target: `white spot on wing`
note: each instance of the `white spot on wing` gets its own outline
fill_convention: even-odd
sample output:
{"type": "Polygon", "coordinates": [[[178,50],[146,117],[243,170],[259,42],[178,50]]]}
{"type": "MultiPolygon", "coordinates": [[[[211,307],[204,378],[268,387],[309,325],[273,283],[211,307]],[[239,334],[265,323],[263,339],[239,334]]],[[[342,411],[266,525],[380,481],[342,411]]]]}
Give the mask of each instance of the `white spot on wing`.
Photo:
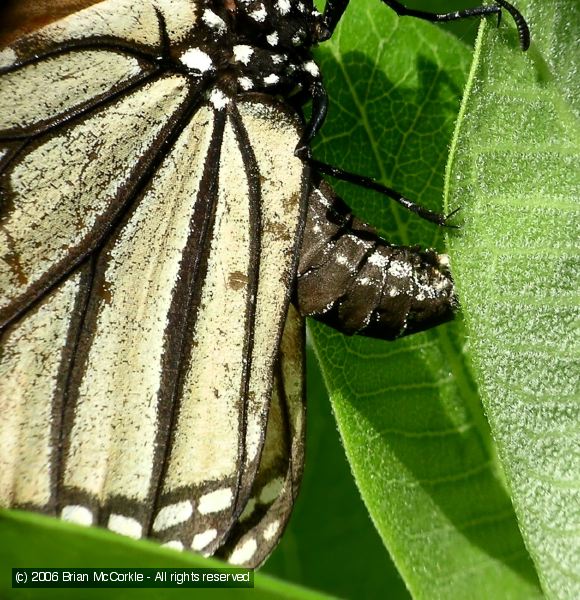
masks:
{"type": "Polygon", "coordinates": [[[266,85],[274,85],[278,83],[279,82],[279,78],[276,74],[271,74],[266,77],[263,80],[266,85]]]}
{"type": "Polygon", "coordinates": [[[263,536],[266,541],[270,541],[276,534],[278,532],[280,525],[280,520],[276,520],[271,523],[264,529],[263,536]]]}
{"type": "Polygon", "coordinates": [[[254,52],[253,48],[248,45],[235,45],[233,48],[234,57],[237,62],[241,62],[246,65],[249,63],[250,59],[254,52]]]}
{"type": "Polygon", "coordinates": [[[193,512],[193,508],[190,501],[185,500],[171,505],[166,506],[159,510],[152,526],[153,531],[160,531],[184,522],[192,516],[193,512]]]}
{"type": "Polygon", "coordinates": [[[209,9],[206,9],[203,14],[202,19],[204,23],[210,27],[222,32],[226,30],[226,25],[224,21],[215,13],[209,9]]]}
{"type": "Polygon", "coordinates": [[[258,22],[264,22],[267,16],[267,12],[263,4],[260,4],[258,8],[249,13],[249,17],[258,22]]]}
{"type": "Polygon", "coordinates": [[[222,488],[199,497],[198,511],[202,514],[207,514],[221,511],[231,505],[233,498],[232,490],[229,488],[222,488]]]}
{"type": "Polygon", "coordinates": [[[282,489],[284,481],[281,477],[278,477],[273,479],[264,486],[261,491],[259,499],[260,503],[265,504],[269,504],[278,497],[282,489]]]}
{"type": "Polygon", "coordinates": [[[229,102],[229,100],[221,90],[217,89],[213,89],[210,95],[209,100],[217,110],[222,110],[229,102]]]}
{"type": "Polygon", "coordinates": [[[211,542],[216,538],[217,534],[217,529],[209,529],[205,531],[194,536],[192,541],[191,548],[198,551],[202,550],[211,542]]]}
{"type": "Polygon", "coordinates": [[[111,514],[107,524],[107,528],[117,533],[136,539],[142,537],[142,525],[135,519],[123,515],[111,514]]]}
{"type": "Polygon", "coordinates": [[[183,550],[184,546],[182,542],[178,540],[172,540],[170,541],[162,544],[163,547],[166,547],[171,548],[177,550],[183,550]]]}
{"type": "Polygon", "coordinates": [[[61,519],[78,524],[89,526],[93,524],[93,513],[86,507],[78,505],[69,505],[64,507],[61,512],[61,519]]]}
{"type": "Polygon", "coordinates": [[[184,65],[193,70],[196,70],[203,73],[213,69],[213,63],[209,55],[198,48],[190,48],[181,55],[180,60],[184,65]]]}
{"type": "Polygon", "coordinates": [[[242,564],[248,562],[252,557],[255,553],[257,549],[257,544],[254,538],[250,538],[240,545],[236,547],[228,559],[228,562],[235,564],[242,564]]]}

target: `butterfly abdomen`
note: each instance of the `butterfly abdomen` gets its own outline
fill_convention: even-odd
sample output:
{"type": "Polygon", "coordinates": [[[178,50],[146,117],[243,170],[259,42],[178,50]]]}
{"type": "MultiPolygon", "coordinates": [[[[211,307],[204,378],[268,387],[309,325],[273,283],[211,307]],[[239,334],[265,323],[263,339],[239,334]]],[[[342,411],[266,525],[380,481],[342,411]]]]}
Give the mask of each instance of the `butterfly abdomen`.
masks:
{"type": "Polygon", "coordinates": [[[374,229],[353,216],[350,210],[328,185],[323,184],[311,194],[302,250],[298,271],[295,294],[297,305],[304,315],[311,316],[348,334],[359,334],[386,339],[392,339],[429,328],[452,319],[457,302],[446,258],[430,250],[421,250],[417,247],[395,246],[379,237],[374,229]]]}

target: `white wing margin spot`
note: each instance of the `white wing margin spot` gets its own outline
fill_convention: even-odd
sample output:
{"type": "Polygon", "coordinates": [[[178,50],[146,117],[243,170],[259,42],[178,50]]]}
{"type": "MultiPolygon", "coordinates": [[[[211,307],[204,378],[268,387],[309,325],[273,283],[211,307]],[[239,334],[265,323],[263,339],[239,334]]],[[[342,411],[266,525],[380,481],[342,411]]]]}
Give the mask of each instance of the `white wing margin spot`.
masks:
{"type": "Polygon", "coordinates": [[[118,514],[111,514],[107,523],[107,528],[116,533],[135,539],[141,538],[143,534],[143,525],[137,520],[133,518],[118,514]]]}
{"type": "Polygon", "coordinates": [[[81,505],[67,505],[62,508],[60,516],[62,520],[86,526],[91,526],[94,522],[94,513],[89,509],[81,505]]]}
{"type": "Polygon", "coordinates": [[[152,532],[159,532],[184,523],[193,515],[193,506],[190,500],[185,500],[177,503],[164,506],[157,514],[153,523],[152,528],[152,532]]]}

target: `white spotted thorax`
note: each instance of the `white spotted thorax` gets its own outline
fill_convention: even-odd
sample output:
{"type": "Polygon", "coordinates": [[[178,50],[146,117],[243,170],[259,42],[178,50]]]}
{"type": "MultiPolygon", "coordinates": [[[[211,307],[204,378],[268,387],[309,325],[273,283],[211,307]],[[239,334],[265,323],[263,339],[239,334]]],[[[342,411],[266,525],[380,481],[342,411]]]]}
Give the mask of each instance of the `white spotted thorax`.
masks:
{"type": "Polygon", "coordinates": [[[297,88],[304,88],[321,77],[318,68],[312,59],[310,48],[318,42],[320,15],[310,0],[206,0],[200,5],[198,21],[191,35],[176,48],[172,46],[171,53],[190,76],[216,82],[215,86],[224,94],[209,96],[216,109],[224,108],[224,98],[233,97],[241,93],[262,91],[284,95],[297,88]]]}

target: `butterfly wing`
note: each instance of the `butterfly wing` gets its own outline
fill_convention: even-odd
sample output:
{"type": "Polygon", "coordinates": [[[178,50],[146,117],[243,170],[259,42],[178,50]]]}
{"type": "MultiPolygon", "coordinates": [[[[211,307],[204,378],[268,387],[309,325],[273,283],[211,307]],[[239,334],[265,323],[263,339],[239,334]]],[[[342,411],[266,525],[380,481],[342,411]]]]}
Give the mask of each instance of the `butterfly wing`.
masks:
{"type": "MultiPolygon", "coordinates": [[[[115,34],[115,22],[109,1],[27,37],[2,51],[3,68],[0,74],[0,144],[2,160],[0,166],[0,328],[2,332],[2,403],[3,424],[2,447],[4,504],[31,507],[53,513],[55,506],[56,457],[52,455],[60,440],[60,411],[92,280],[90,264],[71,272],[104,240],[115,219],[146,178],[142,174],[152,168],[161,147],[184,110],[189,89],[184,77],[158,77],[155,82],[146,80],[154,71],[153,65],[126,52],[113,52],[93,46],[84,53],[59,46],[66,34],[81,43],[89,30],[78,29],[78,20],[105,27],[111,37],[115,34]],[[29,308],[29,312],[20,324],[8,325],[29,308]],[[69,275],[69,280],[56,288],[58,282],[69,275]]],[[[150,20],[156,34],[149,37],[152,44],[160,44],[158,22],[150,20]]]]}
{"type": "Polygon", "coordinates": [[[247,566],[261,564],[268,556],[279,540],[290,517],[300,484],[304,460],[305,415],[304,388],[304,320],[291,304],[287,317],[274,376],[274,384],[264,445],[257,475],[253,484],[251,496],[242,514],[230,533],[226,542],[218,553],[230,562],[247,566]]]}
{"type": "MultiPolygon", "coordinates": [[[[292,153],[299,137],[299,123],[279,105],[257,96],[219,110],[200,102],[200,90],[184,75],[157,71],[144,50],[160,43],[158,11],[121,12],[131,19],[117,19],[120,3],[110,0],[50,26],[4,53],[2,128],[1,212],[3,319],[0,393],[2,414],[9,415],[1,427],[2,505],[30,508],[87,524],[98,524],[134,537],[151,536],[170,545],[213,553],[228,535],[250,498],[262,454],[275,368],[308,190],[308,173],[292,153]],[[44,85],[56,86],[42,111],[12,116],[8,106],[26,90],[41,89],[44,85]],[[79,66],[94,70],[95,85],[80,95],[74,75],[79,66]],[[98,76],[109,59],[118,67],[104,84],[98,76]],[[101,50],[98,40],[125,40],[101,50]],[[111,30],[120,21],[124,31],[111,30]]],[[[172,2],[173,14],[166,13],[168,34],[180,38],[179,24],[192,3],[172,2]]]]}
{"type": "Polygon", "coordinates": [[[0,208],[2,216],[0,238],[4,259],[0,263],[0,325],[8,322],[98,246],[124,208],[141,189],[184,122],[184,112],[201,93],[199,86],[181,75],[160,73],[155,59],[162,45],[159,16],[148,2],[134,16],[136,23],[130,42],[122,38],[129,26],[126,19],[115,17],[117,2],[107,1],[71,16],[21,40],[2,52],[0,100],[0,208]]]}

